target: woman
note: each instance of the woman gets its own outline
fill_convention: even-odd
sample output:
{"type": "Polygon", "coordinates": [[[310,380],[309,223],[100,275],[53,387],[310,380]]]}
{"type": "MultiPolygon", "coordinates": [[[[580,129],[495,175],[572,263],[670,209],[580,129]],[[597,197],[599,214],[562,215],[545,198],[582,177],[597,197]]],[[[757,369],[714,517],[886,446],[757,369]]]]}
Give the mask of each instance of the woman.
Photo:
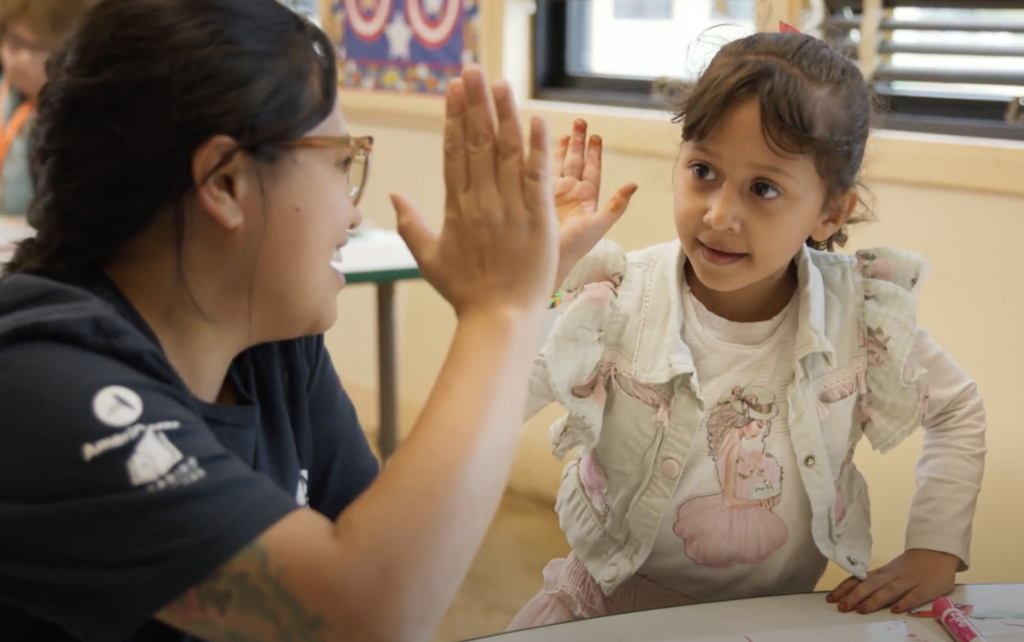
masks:
{"type": "Polygon", "coordinates": [[[3,640],[290,640],[428,640],[472,561],[506,484],[525,398],[528,369],[553,285],[623,212],[629,188],[598,213],[590,207],[598,164],[584,177],[579,130],[558,186],[564,212],[578,214],[557,232],[545,124],[535,118],[526,149],[507,85],[488,90],[481,72],[471,69],[448,89],[445,141],[446,225],[437,238],[425,227],[412,202],[395,195],[400,230],[429,282],[453,305],[459,328],[433,391],[410,437],[380,475],[320,336],[334,323],[342,278],[330,261],[360,217],[355,205],[363,188],[371,141],[349,136],[336,102],[336,68],[330,43],[320,31],[273,0],[106,0],[91,13],[63,52],[52,58],[38,109],[39,235],[21,245],[0,285],[0,625],[3,640]]]}

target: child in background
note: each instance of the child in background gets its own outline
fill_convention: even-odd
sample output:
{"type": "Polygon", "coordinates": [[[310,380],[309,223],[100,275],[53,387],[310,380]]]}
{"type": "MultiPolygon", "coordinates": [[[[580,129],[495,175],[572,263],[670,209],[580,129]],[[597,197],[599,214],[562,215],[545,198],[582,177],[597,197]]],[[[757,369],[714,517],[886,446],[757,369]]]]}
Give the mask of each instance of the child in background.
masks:
{"type": "Polygon", "coordinates": [[[870,91],[856,64],[820,40],[798,33],[754,34],[723,47],[677,109],[683,140],[674,175],[677,240],[628,254],[605,240],[576,266],[563,284],[574,300],[564,307],[534,367],[528,416],[557,400],[569,413],[550,429],[555,455],[579,452],[566,468],[556,507],[573,553],[545,568],[543,589],[516,617],[509,629],[688,603],[814,591],[830,559],[852,575],[826,597],[843,612],[908,611],[953,589],[956,572],[967,569],[973,520],[984,464],[986,420],[977,386],[916,322],[917,296],[926,262],[911,252],[889,248],[836,255],[859,203],[857,184],[872,116],[870,91]],[[867,484],[852,460],[862,437],[883,453],[897,446],[921,425],[925,429],[904,553],[873,571],[867,484]]]}
{"type": "Polygon", "coordinates": [[[50,54],[61,46],[77,26],[88,9],[97,4],[100,0],[0,0],[0,59],[4,73],[0,85],[0,214],[25,216],[34,193],[29,160],[29,136],[34,109],[33,104],[46,80],[45,63],[50,54]]]}

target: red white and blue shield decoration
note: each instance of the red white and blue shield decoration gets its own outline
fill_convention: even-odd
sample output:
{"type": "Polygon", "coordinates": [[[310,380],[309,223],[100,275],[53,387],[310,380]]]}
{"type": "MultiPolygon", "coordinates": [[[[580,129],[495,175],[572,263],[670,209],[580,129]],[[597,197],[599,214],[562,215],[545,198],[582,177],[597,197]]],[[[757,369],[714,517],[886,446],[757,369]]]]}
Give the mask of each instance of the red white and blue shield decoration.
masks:
{"type": "Polygon", "coordinates": [[[479,17],[479,0],[335,0],[331,7],[331,15],[324,17],[325,26],[334,40],[337,49],[343,87],[437,94],[443,93],[448,81],[461,73],[463,65],[477,61],[479,17]]]}

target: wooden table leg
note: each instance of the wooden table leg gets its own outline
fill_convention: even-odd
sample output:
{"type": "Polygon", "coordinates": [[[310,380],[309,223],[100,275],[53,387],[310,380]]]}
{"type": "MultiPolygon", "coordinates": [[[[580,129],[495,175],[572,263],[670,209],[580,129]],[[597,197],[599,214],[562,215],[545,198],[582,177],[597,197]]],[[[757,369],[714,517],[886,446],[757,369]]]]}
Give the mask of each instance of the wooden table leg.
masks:
{"type": "Polygon", "coordinates": [[[399,432],[397,382],[397,334],[394,305],[395,287],[393,282],[383,282],[378,284],[378,356],[379,378],[379,447],[382,458],[386,461],[397,449],[399,432]]]}

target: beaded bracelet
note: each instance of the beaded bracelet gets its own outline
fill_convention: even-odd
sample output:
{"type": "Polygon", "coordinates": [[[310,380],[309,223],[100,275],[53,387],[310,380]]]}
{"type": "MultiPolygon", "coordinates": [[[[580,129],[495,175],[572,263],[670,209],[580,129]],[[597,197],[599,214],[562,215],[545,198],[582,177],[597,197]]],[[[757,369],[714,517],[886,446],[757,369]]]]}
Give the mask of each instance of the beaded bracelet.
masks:
{"type": "Polygon", "coordinates": [[[562,294],[560,290],[553,294],[550,302],[549,309],[554,309],[560,306],[562,302],[562,294]]]}

